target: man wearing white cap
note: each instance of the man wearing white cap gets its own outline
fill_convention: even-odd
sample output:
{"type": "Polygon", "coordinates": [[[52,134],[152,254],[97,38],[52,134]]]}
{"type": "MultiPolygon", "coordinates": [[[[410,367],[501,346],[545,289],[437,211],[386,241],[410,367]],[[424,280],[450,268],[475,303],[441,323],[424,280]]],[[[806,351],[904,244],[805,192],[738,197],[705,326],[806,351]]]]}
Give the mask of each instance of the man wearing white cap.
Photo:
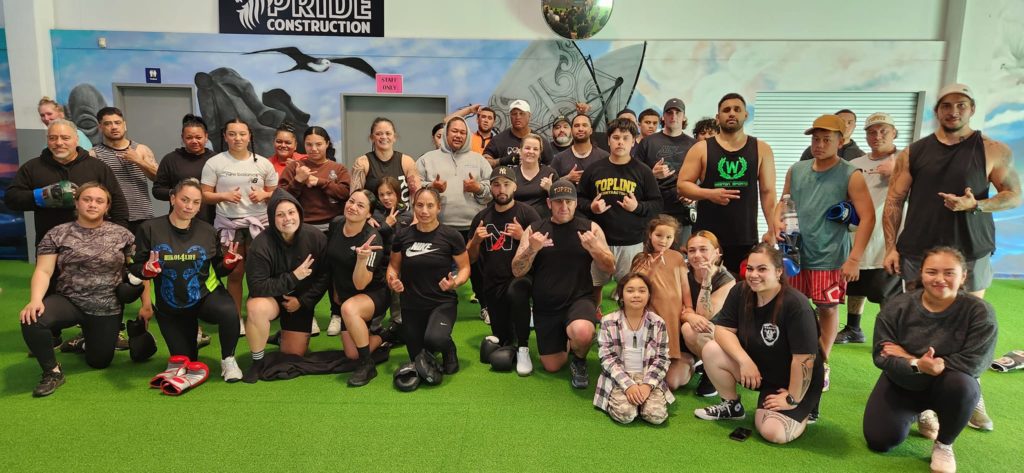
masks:
{"type": "MultiPolygon", "coordinates": [[[[864,343],[866,337],[860,327],[861,315],[867,299],[882,306],[889,298],[903,292],[900,278],[884,270],[883,263],[885,252],[884,238],[881,225],[876,224],[873,230],[860,262],[860,278],[856,281],[849,282],[847,288],[847,323],[844,329],[838,333],[835,344],[864,343]]],[[[871,152],[850,161],[853,166],[861,169],[873,202],[876,222],[880,222],[897,151],[893,140],[897,137],[897,130],[890,114],[879,112],[869,116],[865,122],[864,129],[871,152]]]]}
{"type": "MultiPolygon", "coordinates": [[[[885,268],[908,282],[919,279],[922,254],[928,249],[942,245],[959,249],[967,260],[966,291],[982,298],[993,277],[989,258],[995,249],[995,229],[992,212],[1014,209],[1021,204],[1021,190],[1019,176],[1013,165],[1012,153],[1006,144],[986,137],[979,131],[971,129],[969,122],[976,109],[975,96],[966,84],[950,84],[940,90],[934,109],[939,128],[932,134],[914,142],[897,156],[885,205],[882,222],[887,253],[884,262],[885,268]],[[997,194],[989,196],[990,183],[995,189],[997,194]],[[907,217],[903,223],[904,203],[907,217]]],[[[992,422],[985,412],[983,400],[979,403],[969,424],[973,428],[992,430],[992,422]]]]}
{"type": "MultiPolygon", "coordinates": [[[[484,150],[483,155],[493,167],[500,165],[518,165],[520,149],[523,138],[532,133],[530,126],[531,110],[529,104],[524,100],[518,99],[511,102],[509,109],[509,121],[511,126],[493,137],[490,142],[484,150]]],[[[551,164],[553,156],[552,151],[547,147],[543,147],[541,159],[541,164],[551,164]]]]}

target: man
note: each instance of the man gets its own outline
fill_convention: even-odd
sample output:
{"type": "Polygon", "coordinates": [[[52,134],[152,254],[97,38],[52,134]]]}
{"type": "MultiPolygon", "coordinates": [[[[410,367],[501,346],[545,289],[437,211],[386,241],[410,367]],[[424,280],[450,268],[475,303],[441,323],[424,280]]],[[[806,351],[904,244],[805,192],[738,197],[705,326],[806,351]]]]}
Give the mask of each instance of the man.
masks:
{"type": "Polygon", "coordinates": [[[680,196],[676,189],[676,174],[681,167],[686,154],[695,143],[695,139],[684,133],[687,122],[684,102],[676,97],[665,102],[662,119],[663,127],[661,133],[652,134],[641,141],[635,154],[636,158],[650,167],[657,179],[663,204],[663,212],[675,218],[681,224],[672,247],[677,249],[684,246],[690,235],[691,226],[694,222],[696,214],[692,201],[680,196]]]}
{"type": "Polygon", "coordinates": [[[728,270],[738,275],[741,263],[757,240],[757,209],[759,196],[763,214],[769,229],[766,241],[771,240],[774,219],[772,215],[776,199],[774,157],[770,145],[745,134],[743,126],[748,115],[744,98],[737,93],[728,93],[719,100],[717,118],[721,131],[720,135],[695,143],[687,154],[677,179],[677,190],[680,195],[697,201],[697,220],[691,231],[708,230],[717,236],[722,248],[724,264],[728,270]]]}
{"type": "Polygon", "coordinates": [[[556,155],[552,162],[552,167],[558,175],[576,184],[579,183],[584,171],[593,164],[607,158],[610,153],[594,146],[591,140],[593,131],[590,116],[583,114],[579,114],[572,119],[572,135],[573,143],[569,148],[556,155]]]}
{"type": "MultiPolygon", "coordinates": [[[[834,114],[838,116],[844,121],[845,127],[843,131],[843,142],[838,154],[841,158],[848,161],[864,155],[864,153],[852,138],[853,131],[856,129],[857,119],[855,113],[848,109],[841,109],[834,114]]],[[[802,153],[800,161],[813,159],[810,146],[802,153]]]]}
{"type": "Polygon", "coordinates": [[[148,146],[128,139],[126,135],[127,128],[122,111],[114,107],[104,107],[97,112],[97,119],[104,140],[90,151],[90,155],[98,158],[109,166],[114,173],[128,203],[129,216],[128,229],[134,232],[138,225],[154,216],[149,193],[149,182],[155,179],[158,167],[153,152],[148,146]]]}
{"type": "Polygon", "coordinates": [[[651,169],[643,163],[630,157],[638,131],[634,122],[621,117],[608,124],[609,146],[612,152],[608,158],[591,165],[583,175],[578,186],[580,207],[605,233],[609,247],[615,257],[615,272],[604,271],[596,263],[592,269],[595,303],[600,307],[603,286],[613,277],[618,281],[629,272],[634,256],[642,251],[647,222],[661,211],[662,204],[657,181],[651,169]]]}
{"type": "Polygon", "coordinates": [[[693,136],[698,141],[702,141],[715,136],[721,131],[716,119],[712,118],[704,118],[695,123],[693,130],[693,136]]]}
{"type": "MultiPolygon", "coordinates": [[[[871,198],[864,177],[859,169],[838,156],[846,126],[845,121],[836,115],[824,115],[817,118],[804,134],[812,136],[813,161],[799,161],[791,167],[786,176],[783,195],[790,195],[796,205],[800,234],[800,272],[790,280],[790,284],[809,298],[816,306],[821,329],[820,340],[823,355],[827,361],[837,333],[838,319],[837,305],[843,302],[848,282],[858,280],[860,276],[860,265],[875,222],[871,198]],[[849,200],[860,218],[851,249],[848,223],[833,221],[824,217],[831,206],[849,200]]],[[[775,205],[775,230],[780,233],[786,230],[782,221],[783,205],[775,205]]],[[[824,390],[829,389],[830,369],[826,362],[824,390]]]]}
{"type": "Polygon", "coordinates": [[[571,127],[570,121],[564,116],[557,116],[552,125],[552,140],[550,144],[553,155],[559,154],[569,148],[572,144],[571,127]]]}
{"type": "Polygon", "coordinates": [[[597,308],[591,294],[591,263],[608,273],[615,271],[614,256],[605,242],[604,234],[598,224],[576,215],[577,193],[574,183],[561,179],[552,184],[548,204],[552,214],[550,220],[526,227],[521,240],[528,244],[520,245],[512,261],[512,272],[515,277],[522,277],[532,272],[533,284],[534,321],[538,350],[543,368],[549,372],[557,372],[568,360],[567,347],[573,353],[570,365],[571,384],[576,390],[589,387],[586,358],[594,338],[597,308]]]}
{"type": "Polygon", "coordinates": [[[489,107],[478,104],[472,104],[459,109],[446,117],[445,122],[457,116],[464,118],[474,114],[476,115],[477,130],[471,136],[471,150],[482,155],[483,152],[495,134],[493,128],[496,116],[494,110],[489,107]]]}
{"type": "MultiPolygon", "coordinates": [[[[1007,144],[988,138],[970,127],[970,120],[976,109],[974,94],[965,84],[952,84],[940,89],[934,110],[939,127],[934,133],[915,142],[897,156],[885,205],[882,222],[886,249],[885,268],[908,282],[919,279],[923,251],[939,245],[951,246],[960,250],[968,260],[966,290],[977,297],[983,297],[993,277],[989,256],[995,251],[995,228],[992,213],[1015,208],[1021,204],[1021,190],[1019,176],[1013,165],[1013,156],[1007,144]],[[997,194],[989,196],[989,184],[995,188],[997,194]],[[906,221],[902,223],[904,202],[906,205],[906,221]]],[[[992,430],[993,423],[986,413],[983,400],[980,400],[968,425],[977,429],[992,430]]]]}
{"type": "Polygon", "coordinates": [[[641,112],[638,118],[641,140],[657,132],[660,121],[660,117],[657,111],[651,108],[647,108],[641,112]]]}
{"type": "Polygon", "coordinates": [[[492,203],[474,217],[470,227],[475,230],[467,245],[470,259],[481,271],[481,294],[489,303],[488,310],[491,323],[491,331],[501,346],[518,346],[516,372],[521,376],[531,375],[533,368],[529,352],[530,312],[529,298],[531,286],[529,278],[518,278],[512,273],[511,262],[519,247],[524,228],[538,225],[540,217],[535,209],[529,205],[515,201],[516,181],[515,170],[507,165],[495,168],[490,176],[492,203]]]}
{"type": "MultiPolygon", "coordinates": [[[[523,138],[532,132],[530,125],[531,112],[529,104],[523,99],[511,101],[509,116],[511,127],[494,136],[483,152],[484,156],[493,168],[499,165],[519,165],[519,152],[523,138]]],[[[550,164],[554,153],[546,146],[541,155],[541,164],[550,164]]]]}
{"type": "Polygon", "coordinates": [[[885,253],[884,237],[881,223],[883,210],[897,150],[894,144],[897,133],[893,119],[886,113],[878,112],[869,116],[865,123],[864,129],[871,152],[849,162],[861,170],[872,199],[876,224],[873,229],[859,266],[860,276],[856,281],[849,282],[847,288],[847,322],[845,328],[837,334],[835,344],[856,343],[864,343],[866,338],[860,326],[860,320],[867,299],[881,307],[892,297],[902,292],[902,285],[899,277],[884,271],[883,264],[885,253]]]}

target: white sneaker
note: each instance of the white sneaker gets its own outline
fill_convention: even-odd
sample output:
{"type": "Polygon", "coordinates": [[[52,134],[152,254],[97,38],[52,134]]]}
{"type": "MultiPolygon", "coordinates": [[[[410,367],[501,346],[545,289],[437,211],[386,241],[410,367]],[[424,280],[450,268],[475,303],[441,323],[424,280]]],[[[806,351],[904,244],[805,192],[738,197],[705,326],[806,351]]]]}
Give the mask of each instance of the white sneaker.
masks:
{"type": "Polygon", "coordinates": [[[489,315],[489,310],[488,312],[487,308],[482,308],[480,312],[480,317],[486,325],[490,325],[491,323],[489,315]]]}
{"type": "Polygon", "coordinates": [[[340,315],[332,314],[327,331],[327,336],[336,336],[341,333],[342,323],[342,319],[340,315]]]}
{"type": "Polygon", "coordinates": [[[239,318],[240,327],[239,331],[239,335],[241,336],[245,336],[246,334],[245,326],[245,322],[243,319],[239,318]]]}
{"type": "Polygon", "coordinates": [[[930,469],[934,473],[955,473],[956,469],[956,463],[952,445],[946,445],[936,441],[933,446],[930,469]]]}
{"type": "Polygon", "coordinates": [[[229,357],[221,360],[221,367],[222,371],[221,375],[226,382],[232,383],[242,380],[243,374],[238,365],[236,359],[232,356],[229,357]]]}
{"type": "Polygon", "coordinates": [[[822,392],[826,392],[830,390],[830,375],[831,371],[828,363],[824,363],[824,380],[822,392]]]}
{"type": "Polygon", "coordinates": [[[932,410],[926,410],[921,412],[918,419],[918,430],[920,435],[933,441],[937,438],[937,434],[939,429],[939,422],[936,413],[932,410]]]}
{"type": "Polygon", "coordinates": [[[974,409],[967,425],[975,429],[986,431],[992,431],[994,427],[992,419],[988,416],[983,397],[979,397],[979,400],[974,409]]]}
{"type": "Polygon", "coordinates": [[[531,374],[533,370],[533,365],[530,356],[529,347],[520,347],[517,352],[517,359],[516,370],[519,376],[527,376],[531,374]]]}
{"type": "Polygon", "coordinates": [[[318,324],[316,318],[315,320],[315,316],[312,320],[311,329],[311,336],[316,336],[320,334],[321,330],[318,324]]]}

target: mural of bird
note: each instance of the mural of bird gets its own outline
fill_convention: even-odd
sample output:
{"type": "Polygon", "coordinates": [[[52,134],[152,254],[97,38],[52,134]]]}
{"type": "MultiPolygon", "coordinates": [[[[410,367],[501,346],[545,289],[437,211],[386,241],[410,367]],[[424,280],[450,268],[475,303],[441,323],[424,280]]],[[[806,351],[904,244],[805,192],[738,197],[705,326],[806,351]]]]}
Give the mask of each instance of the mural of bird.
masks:
{"type": "Polygon", "coordinates": [[[245,55],[269,52],[276,52],[284,54],[291,58],[296,63],[293,68],[278,72],[283,73],[299,70],[303,70],[320,73],[325,72],[329,69],[332,63],[343,65],[351,68],[363,73],[372,78],[376,77],[376,71],[371,65],[361,58],[355,57],[318,58],[305,54],[295,47],[281,47],[254,51],[245,53],[245,55]]]}

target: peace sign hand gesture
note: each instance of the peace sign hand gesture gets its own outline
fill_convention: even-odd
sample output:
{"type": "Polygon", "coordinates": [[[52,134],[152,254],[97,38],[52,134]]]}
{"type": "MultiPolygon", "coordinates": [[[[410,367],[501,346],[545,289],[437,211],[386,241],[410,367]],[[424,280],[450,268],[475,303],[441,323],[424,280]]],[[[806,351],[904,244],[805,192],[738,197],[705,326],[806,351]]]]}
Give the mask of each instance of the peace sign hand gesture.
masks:
{"type": "Polygon", "coordinates": [[[142,271],[144,277],[149,278],[155,277],[162,272],[159,257],[159,251],[150,251],[150,257],[144,265],[142,271]]]}
{"type": "Polygon", "coordinates": [[[227,247],[227,251],[223,259],[223,263],[226,268],[232,269],[242,260],[244,259],[242,255],[238,253],[239,242],[230,242],[227,247]]]}
{"type": "Polygon", "coordinates": [[[384,247],[377,245],[372,246],[370,245],[377,236],[376,234],[373,234],[364,244],[356,248],[355,250],[358,260],[367,260],[373,252],[382,250],[384,247]]]}
{"type": "Polygon", "coordinates": [[[314,260],[310,253],[305,260],[293,271],[293,275],[300,281],[311,275],[313,271],[311,267],[312,267],[314,260]]]}

